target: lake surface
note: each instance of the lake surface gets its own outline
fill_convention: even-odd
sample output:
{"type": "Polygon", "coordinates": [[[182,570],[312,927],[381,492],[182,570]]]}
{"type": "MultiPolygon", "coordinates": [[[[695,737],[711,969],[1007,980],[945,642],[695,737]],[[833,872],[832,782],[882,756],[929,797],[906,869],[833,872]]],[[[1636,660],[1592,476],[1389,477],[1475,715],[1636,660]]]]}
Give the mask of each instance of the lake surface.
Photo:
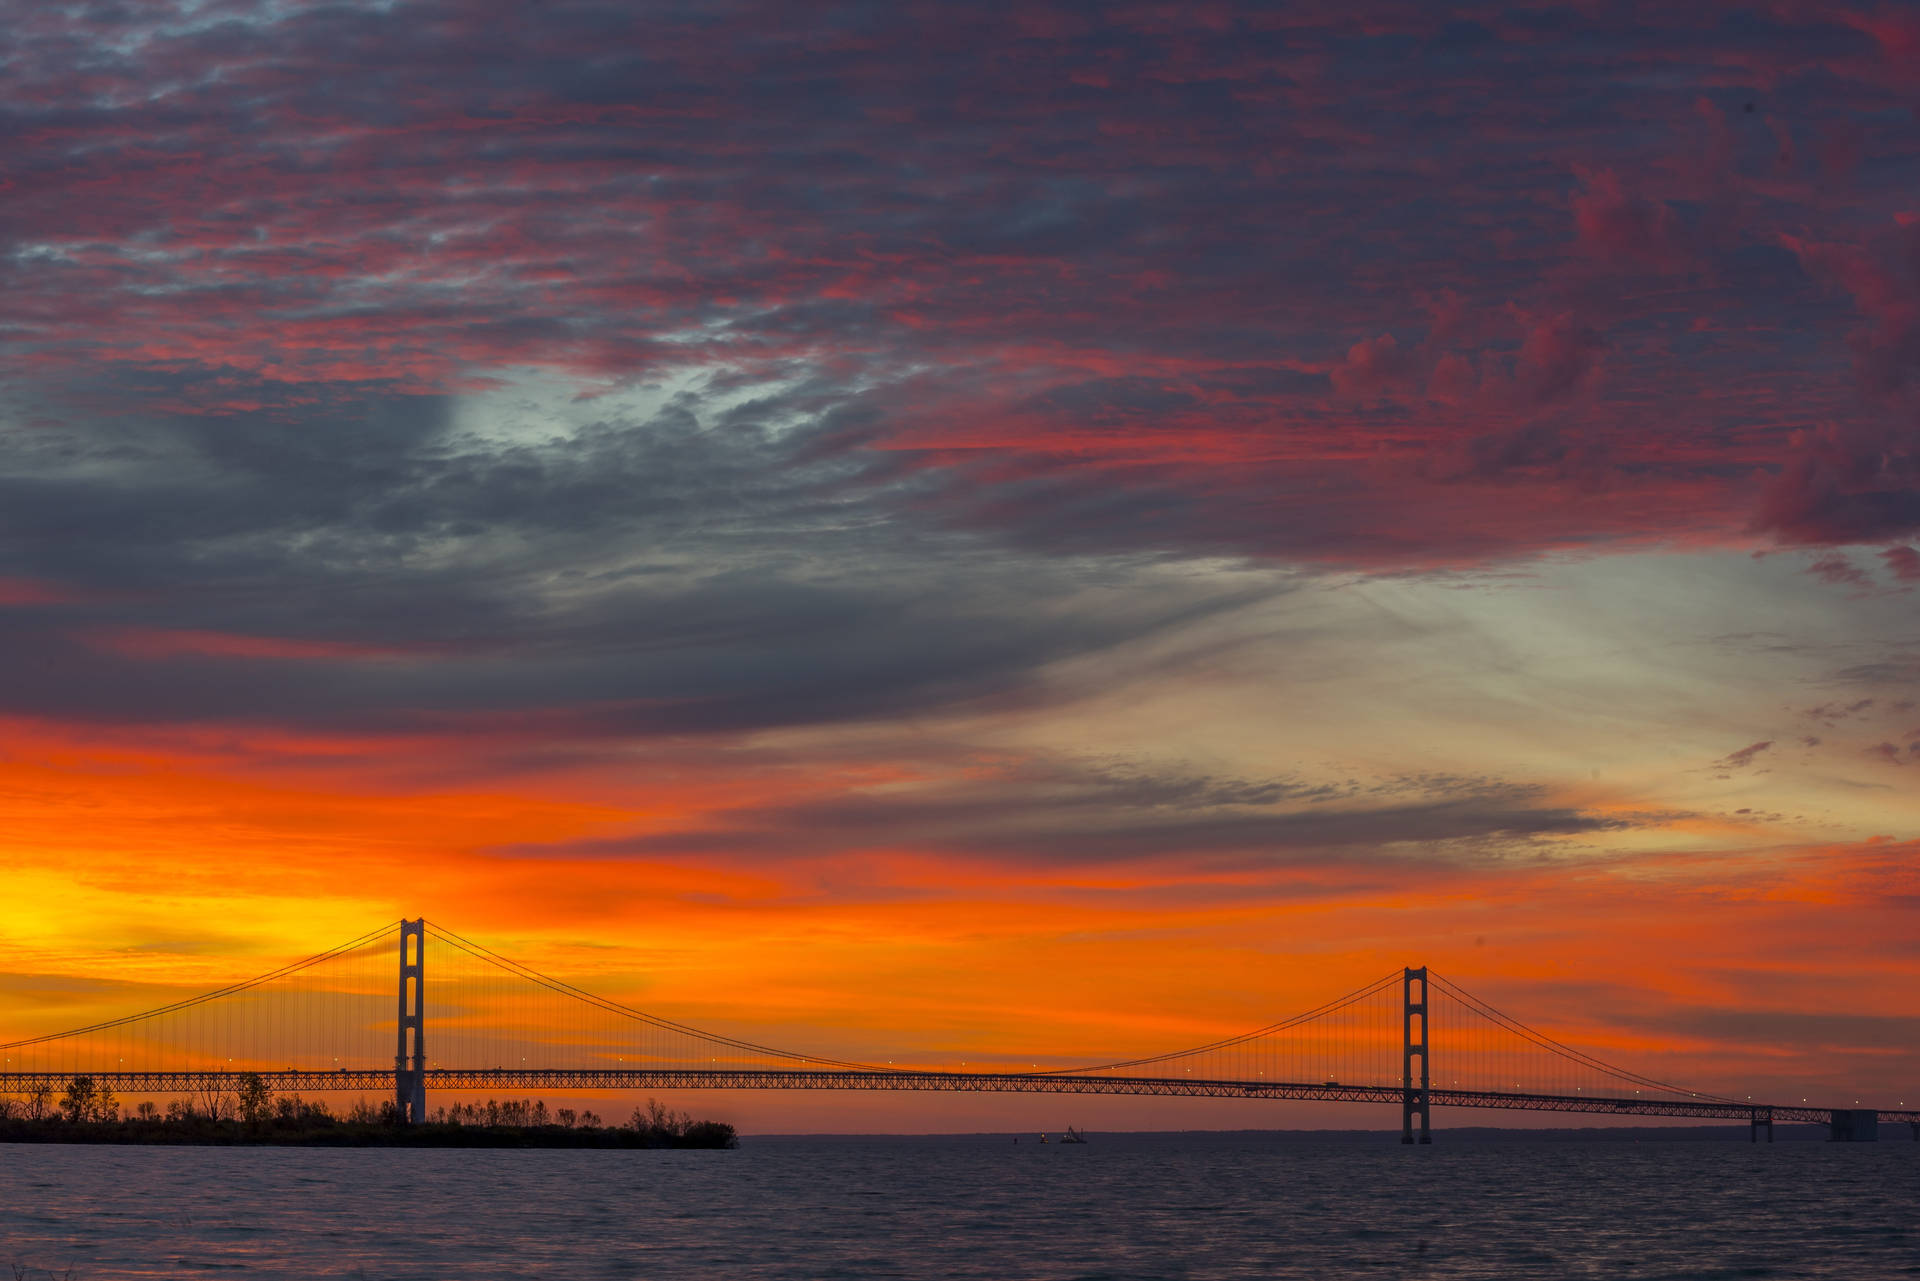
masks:
{"type": "Polygon", "coordinates": [[[1432,1147],[1404,1148],[1388,1136],[1238,1135],[1097,1135],[1083,1147],[996,1138],[748,1139],[734,1152],[256,1149],[0,1146],[0,1277],[70,1273],[73,1281],[147,1277],[547,1279],[606,1278],[1385,1278],[1920,1278],[1920,1146],[1907,1139],[1870,1145],[1468,1137],[1441,1133],[1432,1147]]]}

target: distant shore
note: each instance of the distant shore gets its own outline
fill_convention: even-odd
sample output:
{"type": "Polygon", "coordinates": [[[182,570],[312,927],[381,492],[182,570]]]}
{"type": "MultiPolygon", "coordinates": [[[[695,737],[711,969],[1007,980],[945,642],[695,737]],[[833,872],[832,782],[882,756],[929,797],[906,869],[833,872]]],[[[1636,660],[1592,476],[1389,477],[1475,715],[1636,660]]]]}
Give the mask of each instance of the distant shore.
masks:
{"type": "MultiPolygon", "coordinates": [[[[1666,1126],[1603,1125],[1580,1127],[1514,1127],[1480,1126],[1435,1127],[1435,1142],[1460,1141],[1537,1143],[1592,1142],[1631,1143],[1652,1141],[1675,1142],[1750,1143],[1749,1126],[1742,1124],[1693,1124],[1666,1126]]],[[[1306,1143],[1399,1145],[1402,1133],[1397,1126],[1388,1128],[1301,1129],[1265,1128],[1154,1130],[1088,1130],[1091,1144],[1137,1141],[1239,1144],[1251,1141],[1306,1143]]],[[[1041,1131],[982,1131],[886,1132],[753,1132],[746,1137],[756,1145],[824,1141],[886,1144],[922,1142],[1004,1144],[1015,1138],[1034,1144],[1041,1131]]],[[[1828,1127],[1817,1124],[1777,1125],[1776,1141],[1828,1141],[1828,1127]]],[[[1909,1140],[1904,1126],[1891,1137],[1883,1134],[1881,1142],[1909,1140]]]]}

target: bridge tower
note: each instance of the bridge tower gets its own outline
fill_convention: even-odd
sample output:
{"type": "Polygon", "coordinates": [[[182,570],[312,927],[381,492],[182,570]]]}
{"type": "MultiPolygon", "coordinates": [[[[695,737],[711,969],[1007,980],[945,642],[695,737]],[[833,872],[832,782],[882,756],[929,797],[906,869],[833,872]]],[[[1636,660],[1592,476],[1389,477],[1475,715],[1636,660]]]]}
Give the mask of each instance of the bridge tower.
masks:
{"type": "Polygon", "coordinates": [[[1429,1037],[1427,969],[1423,967],[1406,967],[1403,979],[1403,1144],[1415,1144],[1414,1119],[1417,1113],[1419,1120],[1418,1144],[1431,1144],[1429,1117],[1430,1074],[1429,1067],[1429,1037]],[[1414,1060],[1417,1055],[1419,1062],[1417,1082],[1414,1072],[1414,1060]]]}
{"type": "Polygon", "coordinates": [[[396,1111],[401,1123],[417,1123],[425,1120],[424,990],[424,918],[410,921],[402,920],[400,929],[397,1043],[395,1066],[396,1111]]]}

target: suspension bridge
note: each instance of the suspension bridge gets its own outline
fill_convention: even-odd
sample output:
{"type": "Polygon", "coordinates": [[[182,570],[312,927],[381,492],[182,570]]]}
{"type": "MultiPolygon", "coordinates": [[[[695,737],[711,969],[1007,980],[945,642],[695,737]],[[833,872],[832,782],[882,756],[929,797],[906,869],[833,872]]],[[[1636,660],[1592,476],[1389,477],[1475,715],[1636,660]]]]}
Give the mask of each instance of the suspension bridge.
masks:
{"type": "Polygon", "coordinates": [[[1430,1110],[1442,1107],[1746,1121],[1754,1141],[1777,1121],[1827,1124],[1836,1138],[1874,1137],[1880,1125],[1907,1124],[1920,1142],[1920,1110],[1774,1103],[1694,1091],[1612,1065],[1514,1019],[1425,967],[1402,968],[1315,1008],[1242,1034],[1165,1054],[1067,1069],[922,1068],[844,1061],[789,1051],[663,1019],[534,970],[450,930],[420,919],[390,923],[349,942],[253,978],[117,1019],[0,1045],[0,1095],[63,1087],[82,1075],[123,1095],[232,1091],[254,1076],[276,1092],[371,1091],[390,1097],[402,1122],[427,1120],[427,1091],[651,1089],[858,1090],[1134,1095],[1354,1102],[1399,1106],[1403,1143],[1430,1143],[1430,1110]]]}

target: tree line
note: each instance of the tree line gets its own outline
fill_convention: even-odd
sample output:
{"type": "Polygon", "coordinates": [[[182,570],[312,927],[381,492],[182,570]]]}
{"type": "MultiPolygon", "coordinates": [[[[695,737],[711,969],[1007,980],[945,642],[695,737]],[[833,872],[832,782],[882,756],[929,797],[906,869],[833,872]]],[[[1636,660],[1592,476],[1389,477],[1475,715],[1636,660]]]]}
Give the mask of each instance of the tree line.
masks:
{"type": "Polygon", "coordinates": [[[46,1083],[18,1098],[0,1097],[0,1136],[60,1140],[64,1127],[95,1141],[114,1130],[135,1141],[167,1141],[170,1132],[184,1139],[191,1134],[207,1140],[229,1130],[244,1141],[296,1141],[330,1133],[404,1131],[412,1142],[428,1143],[466,1131],[488,1132],[502,1138],[552,1139],[558,1146],[731,1147],[737,1145],[733,1126],[673,1111],[652,1098],[634,1108],[626,1122],[611,1126],[591,1110],[550,1109],[544,1100],[489,1100],[440,1106],[421,1125],[405,1126],[395,1102],[359,1099],[343,1114],[335,1114],[325,1101],[275,1094],[261,1076],[247,1073],[231,1092],[212,1082],[190,1096],[171,1099],[164,1109],[147,1100],[124,1110],[108,1084],[83,1075],[72,1078],[62,1094],[46,1083]]]}

